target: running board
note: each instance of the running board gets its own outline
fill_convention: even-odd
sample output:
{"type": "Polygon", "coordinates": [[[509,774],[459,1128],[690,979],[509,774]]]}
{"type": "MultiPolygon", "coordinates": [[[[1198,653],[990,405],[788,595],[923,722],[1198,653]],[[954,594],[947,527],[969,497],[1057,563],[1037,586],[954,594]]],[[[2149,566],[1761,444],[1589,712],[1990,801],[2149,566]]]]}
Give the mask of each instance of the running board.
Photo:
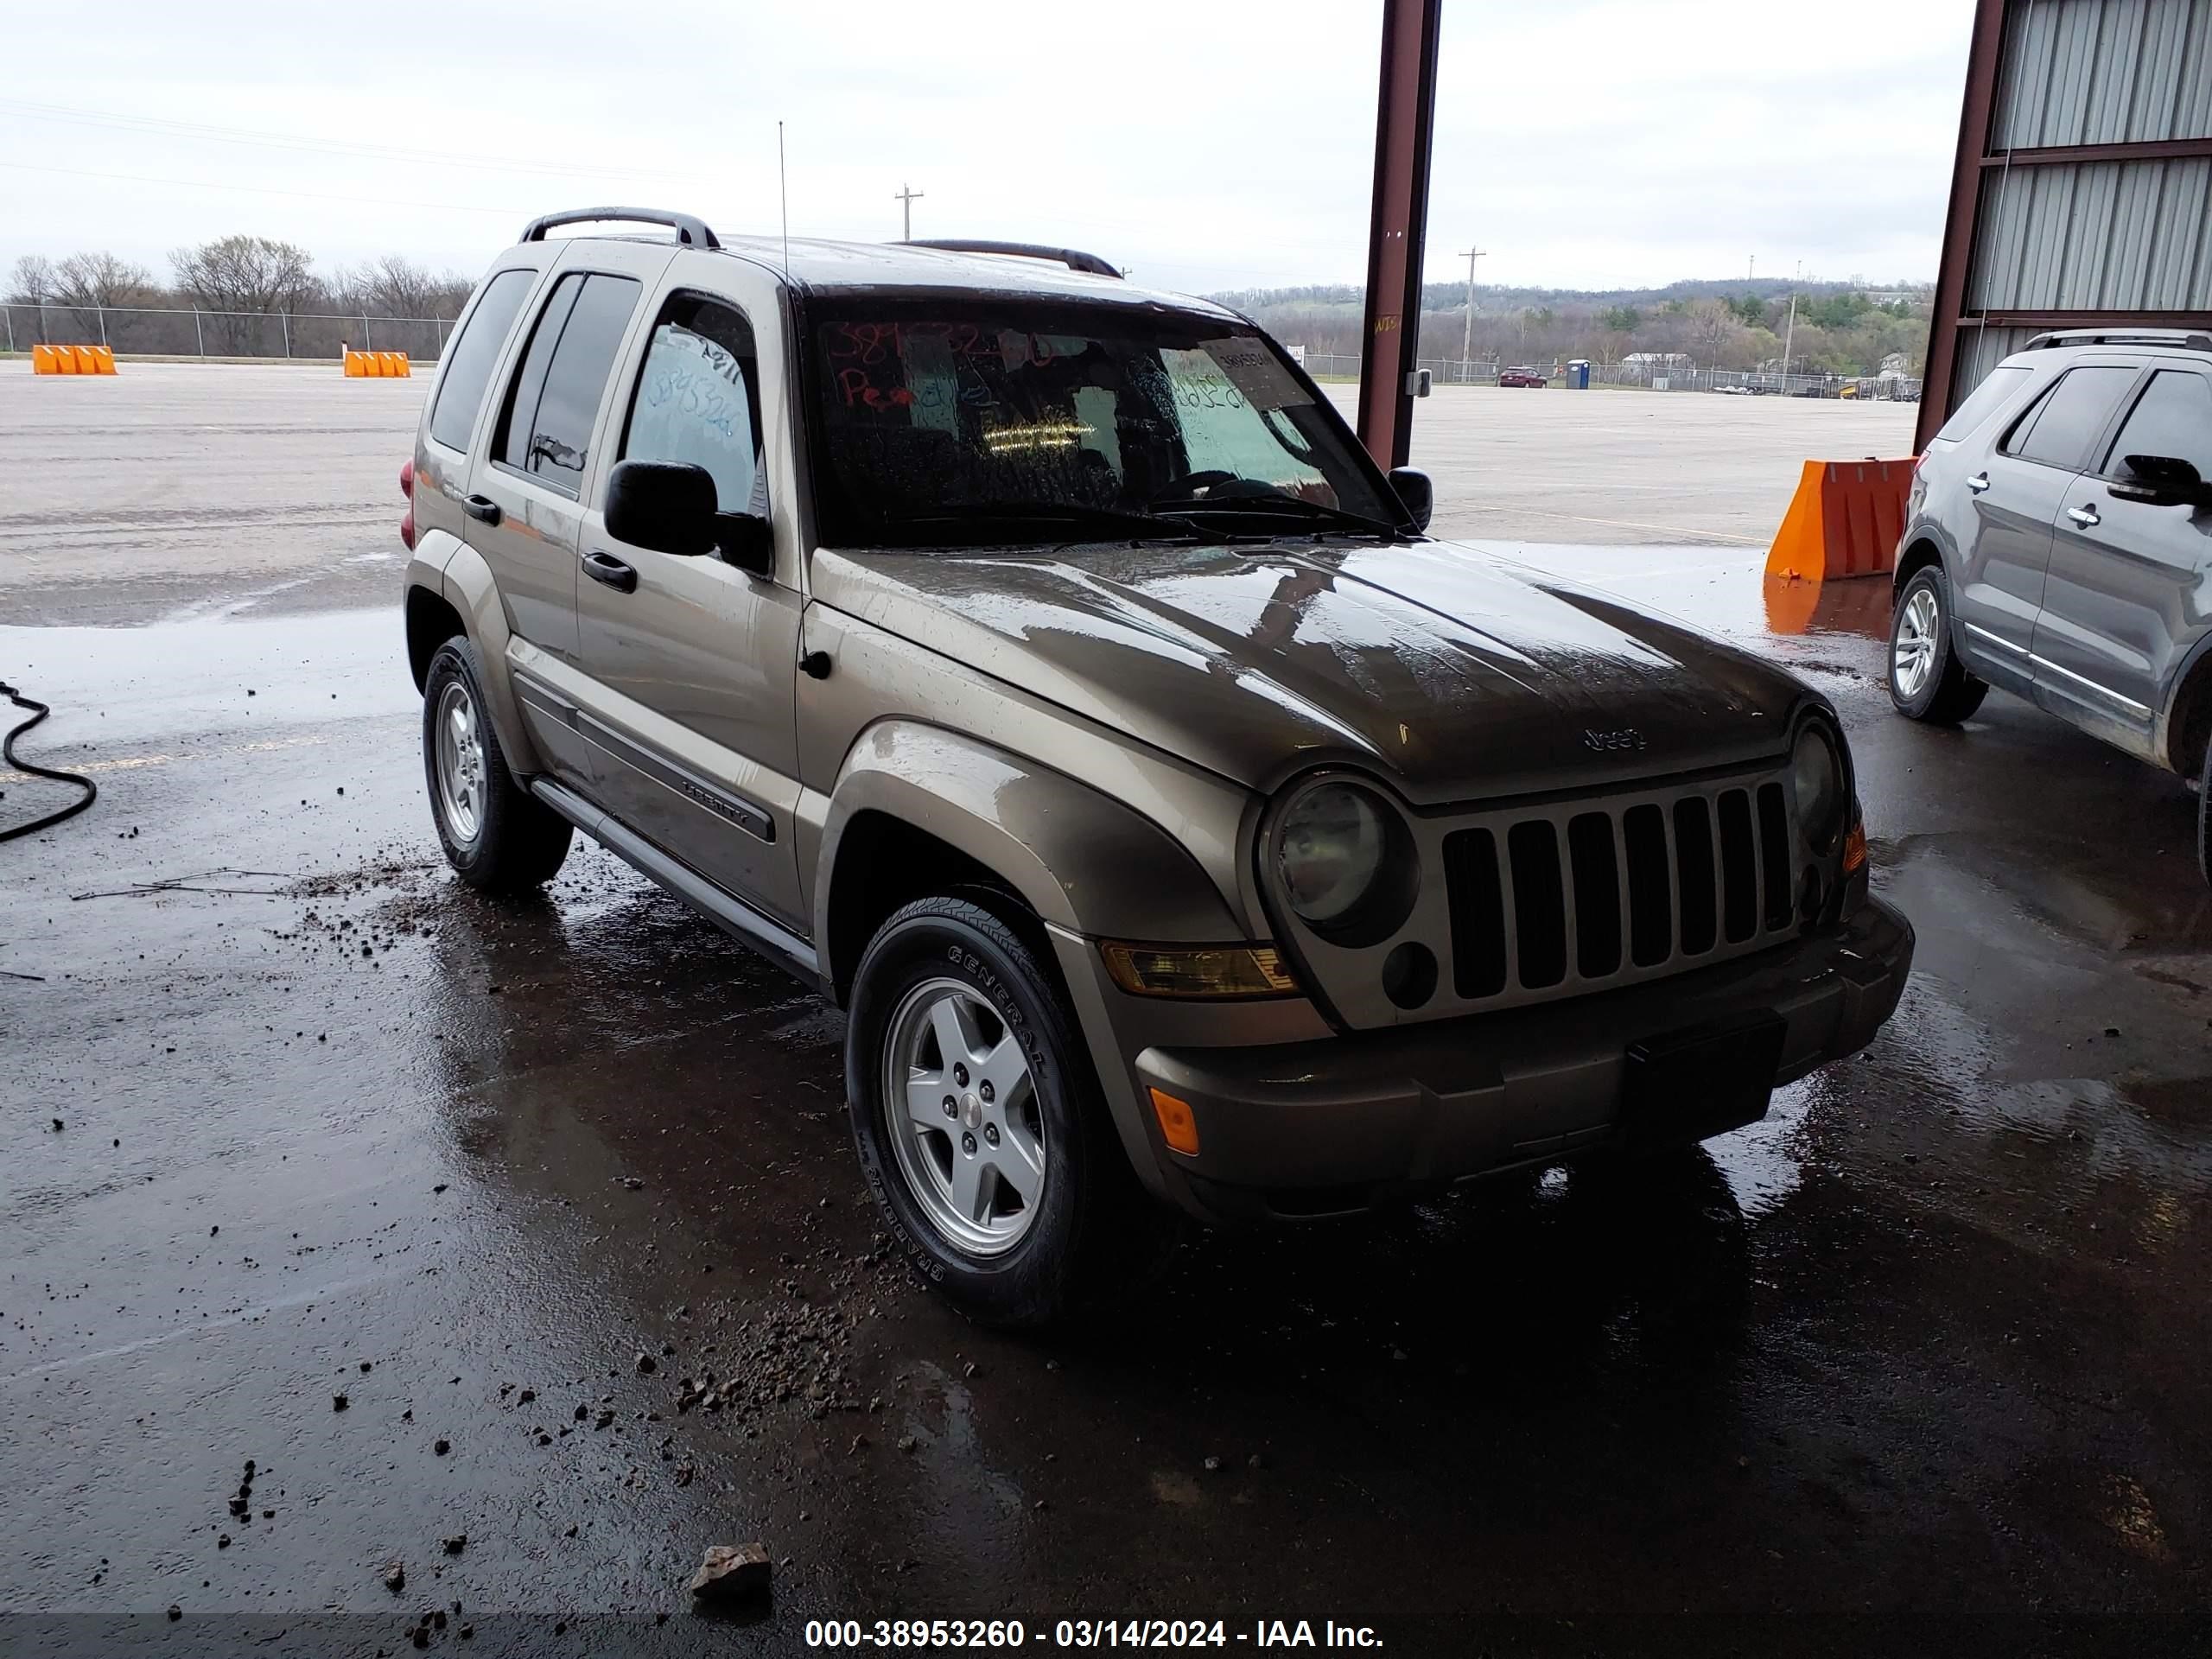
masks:
{"type": "Polygon", "coordinates": [[[740,940],[818,989],[827,991],[816,950],[810,943],[720,888],[561,783],[542,776],[531,780],[531,792],[576,828],[740,940]]]}

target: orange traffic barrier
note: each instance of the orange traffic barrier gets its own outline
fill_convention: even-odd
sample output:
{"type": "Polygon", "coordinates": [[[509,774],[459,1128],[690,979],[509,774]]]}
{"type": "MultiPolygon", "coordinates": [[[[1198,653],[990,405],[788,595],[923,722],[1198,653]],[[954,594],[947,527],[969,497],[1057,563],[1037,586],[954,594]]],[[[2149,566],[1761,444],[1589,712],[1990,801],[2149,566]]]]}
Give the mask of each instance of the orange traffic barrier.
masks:
{"type": "Polygon", "coordinates": [[[401,352],[355,351],[347,346],[343,353],[343,372],[347,378],[411,378],[411,364],[408,354],[401,352]]]}
{"type": "Polygon", "coordinates": [[[1891,595],[1886,583],[1846,581],[1829,583],[1770,577],[1763,582],[1765,619],[1769,632],[1776,635],[1851,634],[1885,641],[1890,631],[1891,595]]]}
{"type": "Polygon", "coordinates": [[[117,372],[113,354],[107,346],[34,344],[31,353],[34,374],[113,375],[117,372]]]}
{"type": "Polygon", "coordinates": [[[1914,461],[1869,460],[1856,461],[1806,461],[1796,494],[1771,546],[1765,568],[1769,580],[1818,583],[1827,579],[1883,575],[1893,571],[1914,461]]]}

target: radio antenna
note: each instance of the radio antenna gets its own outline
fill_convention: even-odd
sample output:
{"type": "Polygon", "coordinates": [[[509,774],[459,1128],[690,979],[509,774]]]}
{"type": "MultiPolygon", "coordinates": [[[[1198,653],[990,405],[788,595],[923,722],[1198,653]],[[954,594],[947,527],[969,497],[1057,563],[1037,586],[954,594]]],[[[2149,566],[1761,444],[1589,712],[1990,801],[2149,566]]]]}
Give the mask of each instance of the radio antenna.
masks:
{"type": "Polygon", "coordinates": [[[789,274],[788,195],[785,155],[784,123],[780,118],[778,123],[779,188],[785,274],[788,281],[789,274]]]}

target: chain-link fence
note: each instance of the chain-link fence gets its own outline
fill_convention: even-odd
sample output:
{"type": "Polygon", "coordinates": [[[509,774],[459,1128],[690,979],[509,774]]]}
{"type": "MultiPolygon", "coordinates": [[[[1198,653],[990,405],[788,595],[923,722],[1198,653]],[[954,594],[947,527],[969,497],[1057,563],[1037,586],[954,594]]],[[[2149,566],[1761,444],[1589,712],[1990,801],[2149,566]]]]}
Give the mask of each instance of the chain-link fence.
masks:
{"type": "Polygon", "coordinates": [[[419,362],[436,359],[452,326],[452,319],[385,317],[364,315],[227,312],[188,308],[113,308],[10,303],[0,307],[4,323],[0,348],[22,353],[36,344],[105,345],[121,355],[157,355],[216,359],[336,359],[343,348],[404,352],[419,362]]]}
{"type": "MultiPolygon", "coordinates": [[[[1649,365],[1591,363],[1588,366],[1592,387],[1626,387],[1661,391],[1857,398],[1870,401],[1918,401],[1922,384],[1916,377],[1847,377],[1817,372],[1724,370],[1649,365]]],[[[1551,382],[1565,384],[1567,366],[1557,360],[1510,363],[1495,358],[1485,359],[1421,359],[1416,366],[1429,370],[1435,384],[1496,385],[1500,372],[1522,367],[1551,382]]],[[[1357,382],[1361,361],[1356,354],[1308,353],[1302,359],[1306,372],[1318,381],[1357,382]]]]}

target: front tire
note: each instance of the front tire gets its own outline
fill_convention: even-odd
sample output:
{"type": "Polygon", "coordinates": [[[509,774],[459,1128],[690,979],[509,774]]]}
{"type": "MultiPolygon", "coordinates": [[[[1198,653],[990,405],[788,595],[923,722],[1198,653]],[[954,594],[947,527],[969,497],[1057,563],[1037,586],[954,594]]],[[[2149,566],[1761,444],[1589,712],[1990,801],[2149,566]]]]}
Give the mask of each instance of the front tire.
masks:
{"type": "Polygon", "coordinates": [[[485,891],[508,893],[527,891],[551,880],[565,859],[573,835],[571,825],[520,786],[512,774],[483,691],[480,664],[474,645],[457,636],[442,644],[432,657],[424,680],[423,756],[433,818],[445,856],[463,881],[485,891]]]}
{"type": "Polygon", "coordinates": [[[1914,574],[1897,598],[1893,613],[1890,650],[1889,682],[1892,703],[1905,717],[1933,724],[1956,725],[1977,711],[1987,692],[1988,685],[1967,671],[1953,647],[1951,604],[1942,568],[1932,564],[1914,574]]]}
{"type": "Polygon", "coordinates": [[[992,1325],[1036,1328],[1054,1322],[1108,1287],[1166,1218],[1138,1191],[1101,1101],[1088,1051],[1056,985],[1027,945],[995,914],[964,899],[934,898],[912,903],[891,916],[869,944],[855,977],[846,1043],[846,1080],[855,1142],[866,1179],[923,1274],[976,1319],[992,1325]]]}

